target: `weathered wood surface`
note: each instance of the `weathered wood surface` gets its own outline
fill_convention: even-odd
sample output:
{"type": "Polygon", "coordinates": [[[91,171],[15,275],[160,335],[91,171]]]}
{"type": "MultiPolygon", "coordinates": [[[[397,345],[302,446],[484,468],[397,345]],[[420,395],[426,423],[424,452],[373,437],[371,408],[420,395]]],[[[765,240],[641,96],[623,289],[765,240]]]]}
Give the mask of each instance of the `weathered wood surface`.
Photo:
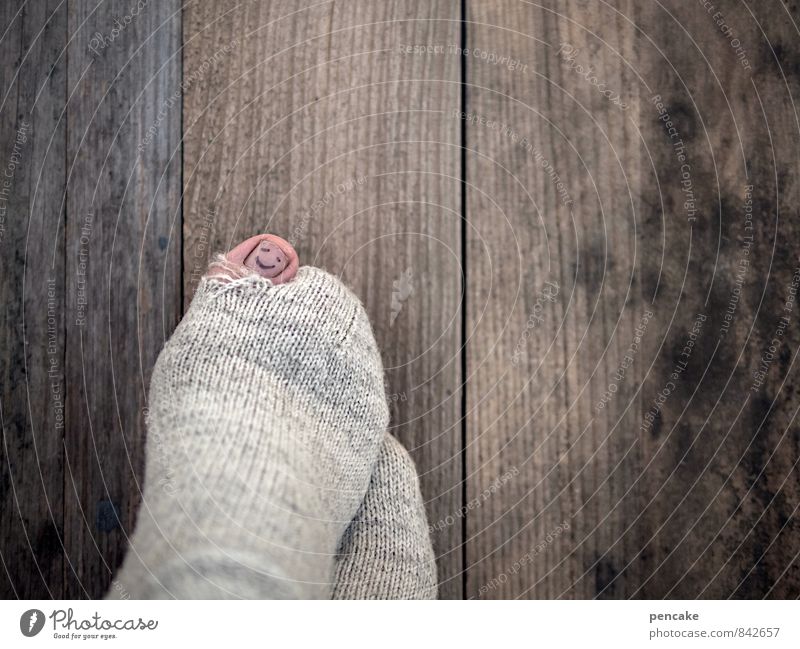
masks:
{"type": "Polygon", "coordinates": [[[0,596],[27,598],[62,597],[65,562],[62,549],[63,529],[64,341],[64,199],[66,128],[61,114],[66,88],[66,64],[61,54],[66,44],[67,12],[56,1],[35,3],[18,13],[18,3],[0,3],[0,60],[4,61],[0,70],[0,300],[0,425],[2,432],[0,456],[0,596]]]}
{"type": "MultiPolygon", "coordinates": [[[[707,317],[685,373],[654,423],[641,437],[643,527],[635,546],[641,546],[641,584],[627,590],[636,597],[798,597],[800,593],[800,521],[796,515],[800,499],[800,436],[796,418],[800,382],[795,361],[800,343],[799,310],[795,294],[800,276],[799,198],[800,128],[796,106],[800,90],[798,7],[790,3],[718,3],[712,12],[699,4],[669,3],[669,14],[656,6],[640,12],[635,22],[652,40],[637,38],[637,67],[651,88],[641,93],[640,127],[659,173],[642,177],[639,195],[644,225],[661,219],[661,208],[653,203],[660,185],[663,196],[667,254],[655,303],[664,340],[648,337],[648,358],[656,362],[643,387],[643,410],[647,409],[679,361],[693,323],[701,313],[707,317]],[[676,162],[676,149],[658,118],[653,95],[660,95],[686,147],[698,218],[687,228],[686,193],[681,191],[685,178],[676,162]],[[666,324],[674,309],[676,316],[671,327],[666,324]]],[[[660,246],[654,245],[657,229],[648,224],[639,232],[645,266],[642,275],[643,297],[654,294],[660,246]]],[[[616,564],[616,580],[625,580],[624,565],[616,564]]]]}
{"type": "Polygon", "coordinates": [[[469,46],[520,60],[515,68],[468,56],[469,111],[505,126],[497,129],[473,118],[468,131],[468,216],[474,233],[469,242],[469,391],[468,482],[470,499],[480,505],[468,516],[468,597],[795,597],[800,593],[797,458],[797,305],[792,302],[792,278],[798,267],[797,209],[798,125],[792,102],[798,95],[796,11],[782,4],[750,10],[742,3],[720,2],[710,14],[701,3],[470,2],[469,46]],[[753,376],[777,332],[777,350],[763,381],[753,376]],[[480,492],[492,484],[502,484],[484,501],[480,492]],[[737,56],[733,37],[747,54],[737,56]]]}
{"type": "MultiPolygon", "coordinates": [[[[293,242],[302,260],[341,275],[363,300],[371,318],[387,369],[387,390],[393,401],[393,430],[416,458],[432,525],[458,511],[461,505],[461,287],[460,127],[447,113],[460,105],[460,62],[453,56],[422,56],[400,50],[406,45],[459,42],[459,6],[450,2],[408,2],[400,4],[366,1],[342,3],[267,2],[230,7],[227,3],[194,3],[186,6],[184,79],[198,79],[187,90],[184,107],[184,274],[187,301],[210,253],[222,251],[254,232],[276,232],[293,242]]],[[[434,536],[444,597],[462,596],[461,524],[439,526],[434,536]]]]}
{"type": "Polygon", "coordinates": [[[4,6],[4,53],[3,158],[11,161],[15,135],[28,123],[28,139],[20,147],[3,233],[3,398],[2,519],[3,595],[26,597],[98,597],[104,593],[125,551],[126,532],[132,529],[138,503],[143,454],[145,389],[155,356],[177,321],[180,310],[180,104],[160,116],[161,103],[180,87],[180,15],[178,2],[151,3],[140,10],[108,4],[37,2],[18,7],[4,6]],[[147,128],[158,123],[158,136],[146,143],[147,128]]]}
{"type": "Polygon", "coordinates": [[[572,4],[567,16],[529,3],[469,3],[467,135],[469,195],[469,290],[468,497],[476,505],[468,516],[467,597],[594,597],[606,570],[629,555],[630,546],[615,543],[635,516],[635,495],[623,495],[635,478],[638,465],[636,447],[638,408],[629,404],[637,386],[627,377],[607,406],[597,407],[602,390],[609,383],[644,308],[632,263],[637,260],[631,182],[639,167],[635,106],[626,111],[613,106],[586,82],[558,62],[561,40],[591,54],[591,62],[629,102],[637,80],[612,50],[630,60],[633,46],[632,30],[596,5],[572,4]],[[510,57],[509,64],[494,63],[488,56],[510,57]],[[604,563],[589,567],[607,551],[604,563]],[[594,36],[579,25],[592,25],[594,36]]]}
{"type": "Polygon", "coordinates": [[[65,554],[75,573],[66,575],[66,596],[98,596],[104,592],[125,552],[127,535],[132,531],[140,495],[144,446],[144,415],[150,370],[163,343],[179,319],[181,299],[180,268],[181,231],[180,224],[180,3],[171,2],[148,3],[134,15],[138,6],[70,2],[68,137],[67,231],[66,244],[67,327],[68,427],[65,439],[65,554]],[[92,40],[98,33],[107,39],[105,48],[92,40]]]}
{"type": "Polygon", "coordinates": [[[800,146],[798,8],[792,4],[714,3],[564,2],[348,2],[170,3],[149,3],[105,47],[91,41],[124,20],[130,6],[45,2],[0,8],[4,28],[0,152],[4,170],[23,122],[31,125],[14,171],[0,248],[2,446],[0,450],[0,594],[7,597],[100,596],[120,562],[139,501],[148,371],[212,254],[257,231],[277,232],[292,240],[304,261],[343,275],[368,308],[384,355],[395,432],[418,461],[446,598],[797,597],[800,593],[798,384],[797,217],[800,146]],[[66,427],[57,428],[59,390],[65,401],[66,427]]]}

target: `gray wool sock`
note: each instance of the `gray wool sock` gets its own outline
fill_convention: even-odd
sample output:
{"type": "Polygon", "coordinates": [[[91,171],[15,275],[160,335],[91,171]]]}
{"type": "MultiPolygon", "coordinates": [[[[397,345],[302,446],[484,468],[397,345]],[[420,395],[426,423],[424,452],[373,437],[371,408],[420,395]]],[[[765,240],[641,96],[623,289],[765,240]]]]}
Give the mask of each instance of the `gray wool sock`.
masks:
{"type": "Polygon", "coordinates": [[[188,312],[158,358],[151,383],[143,502],[128,554],[108,597],[124,591],[134,598],[327,598],[332,594],[336,554],[348,526],[362,505],[388,422],[381,361],[366,314],[357,298],[335,278],[319,269],[303,267],[294,281],[278,286],[256,276],[226,282],[204,278],[188,312]]]}
{"type": "Polygon", "coordinates": [[[356,516],[343,537],[336,569],[336,581],[333,594],[334,599],[435,599],[437,595],[437,577],[435,560],[415,467],[408,453],[396,439],[387,433],[384,439],[366,496],[356,516]]]}

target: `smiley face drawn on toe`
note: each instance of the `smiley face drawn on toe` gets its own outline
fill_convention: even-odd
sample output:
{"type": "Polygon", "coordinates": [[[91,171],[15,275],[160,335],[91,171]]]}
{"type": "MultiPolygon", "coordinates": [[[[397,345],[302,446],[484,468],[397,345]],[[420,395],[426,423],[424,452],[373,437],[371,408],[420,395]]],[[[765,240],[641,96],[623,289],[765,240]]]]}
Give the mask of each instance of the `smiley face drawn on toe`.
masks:
{"type": "Polygon", "coordinates": [[[273,235],[265,235],[244,259],[244,265],[254,270],[260,275],[277,283],[281,283],[290,279],[294,276],[297,267],[296,254],[290,244],[282,239],[273,235]]]}
{"type": "Polygon", "coordinates": [[[238,245],[224,256],[225,263],[230,265],[235,271],[236,267],[249,269],[264,278],[268,279],[275,285],[283,284],[292,280],[296,276],[299,266],[299,259],[297,253],[291,243],[278,236],[270,234],[260,234],[249,238],[238,245]]]}
{"type": "Polygon", "coordinates": [[[285,269],[288,264],[288,257],[283,250],[274,243],[270,241],[262,241],[248,257],[244,264],[258,271],[262,276],[270,279],[276,277],[285,269]]]}

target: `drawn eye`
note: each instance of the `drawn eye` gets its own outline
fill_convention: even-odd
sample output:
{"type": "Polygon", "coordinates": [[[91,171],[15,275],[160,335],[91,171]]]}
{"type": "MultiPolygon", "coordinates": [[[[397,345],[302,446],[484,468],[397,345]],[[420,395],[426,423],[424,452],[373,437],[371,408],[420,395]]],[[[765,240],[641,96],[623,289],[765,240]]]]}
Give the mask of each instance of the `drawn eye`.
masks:
{"type": "Polygon", "coordinates": [[[281,261],[280,257],[279,259],[278,257],[277,262],[280,263],[281,261]]]}

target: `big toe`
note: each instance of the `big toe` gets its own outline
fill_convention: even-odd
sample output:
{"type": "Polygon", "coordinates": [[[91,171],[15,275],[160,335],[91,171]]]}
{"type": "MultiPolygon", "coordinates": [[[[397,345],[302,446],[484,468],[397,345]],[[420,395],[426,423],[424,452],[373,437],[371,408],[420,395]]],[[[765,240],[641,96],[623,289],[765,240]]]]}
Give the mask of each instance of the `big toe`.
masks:
{"type": "Polygon", "coordinates": [[[283,284],[292,280],[296,276],[299,266],[299,258],[293,246],[286,240],[276,235],[268,234],[260,234],[249,238],[239,244],[228,253],[219,257],[211,264],[210,275],[219,278],[237,279],[247,274],[256,274],[271,281],[275,285],[283,284]]]}

